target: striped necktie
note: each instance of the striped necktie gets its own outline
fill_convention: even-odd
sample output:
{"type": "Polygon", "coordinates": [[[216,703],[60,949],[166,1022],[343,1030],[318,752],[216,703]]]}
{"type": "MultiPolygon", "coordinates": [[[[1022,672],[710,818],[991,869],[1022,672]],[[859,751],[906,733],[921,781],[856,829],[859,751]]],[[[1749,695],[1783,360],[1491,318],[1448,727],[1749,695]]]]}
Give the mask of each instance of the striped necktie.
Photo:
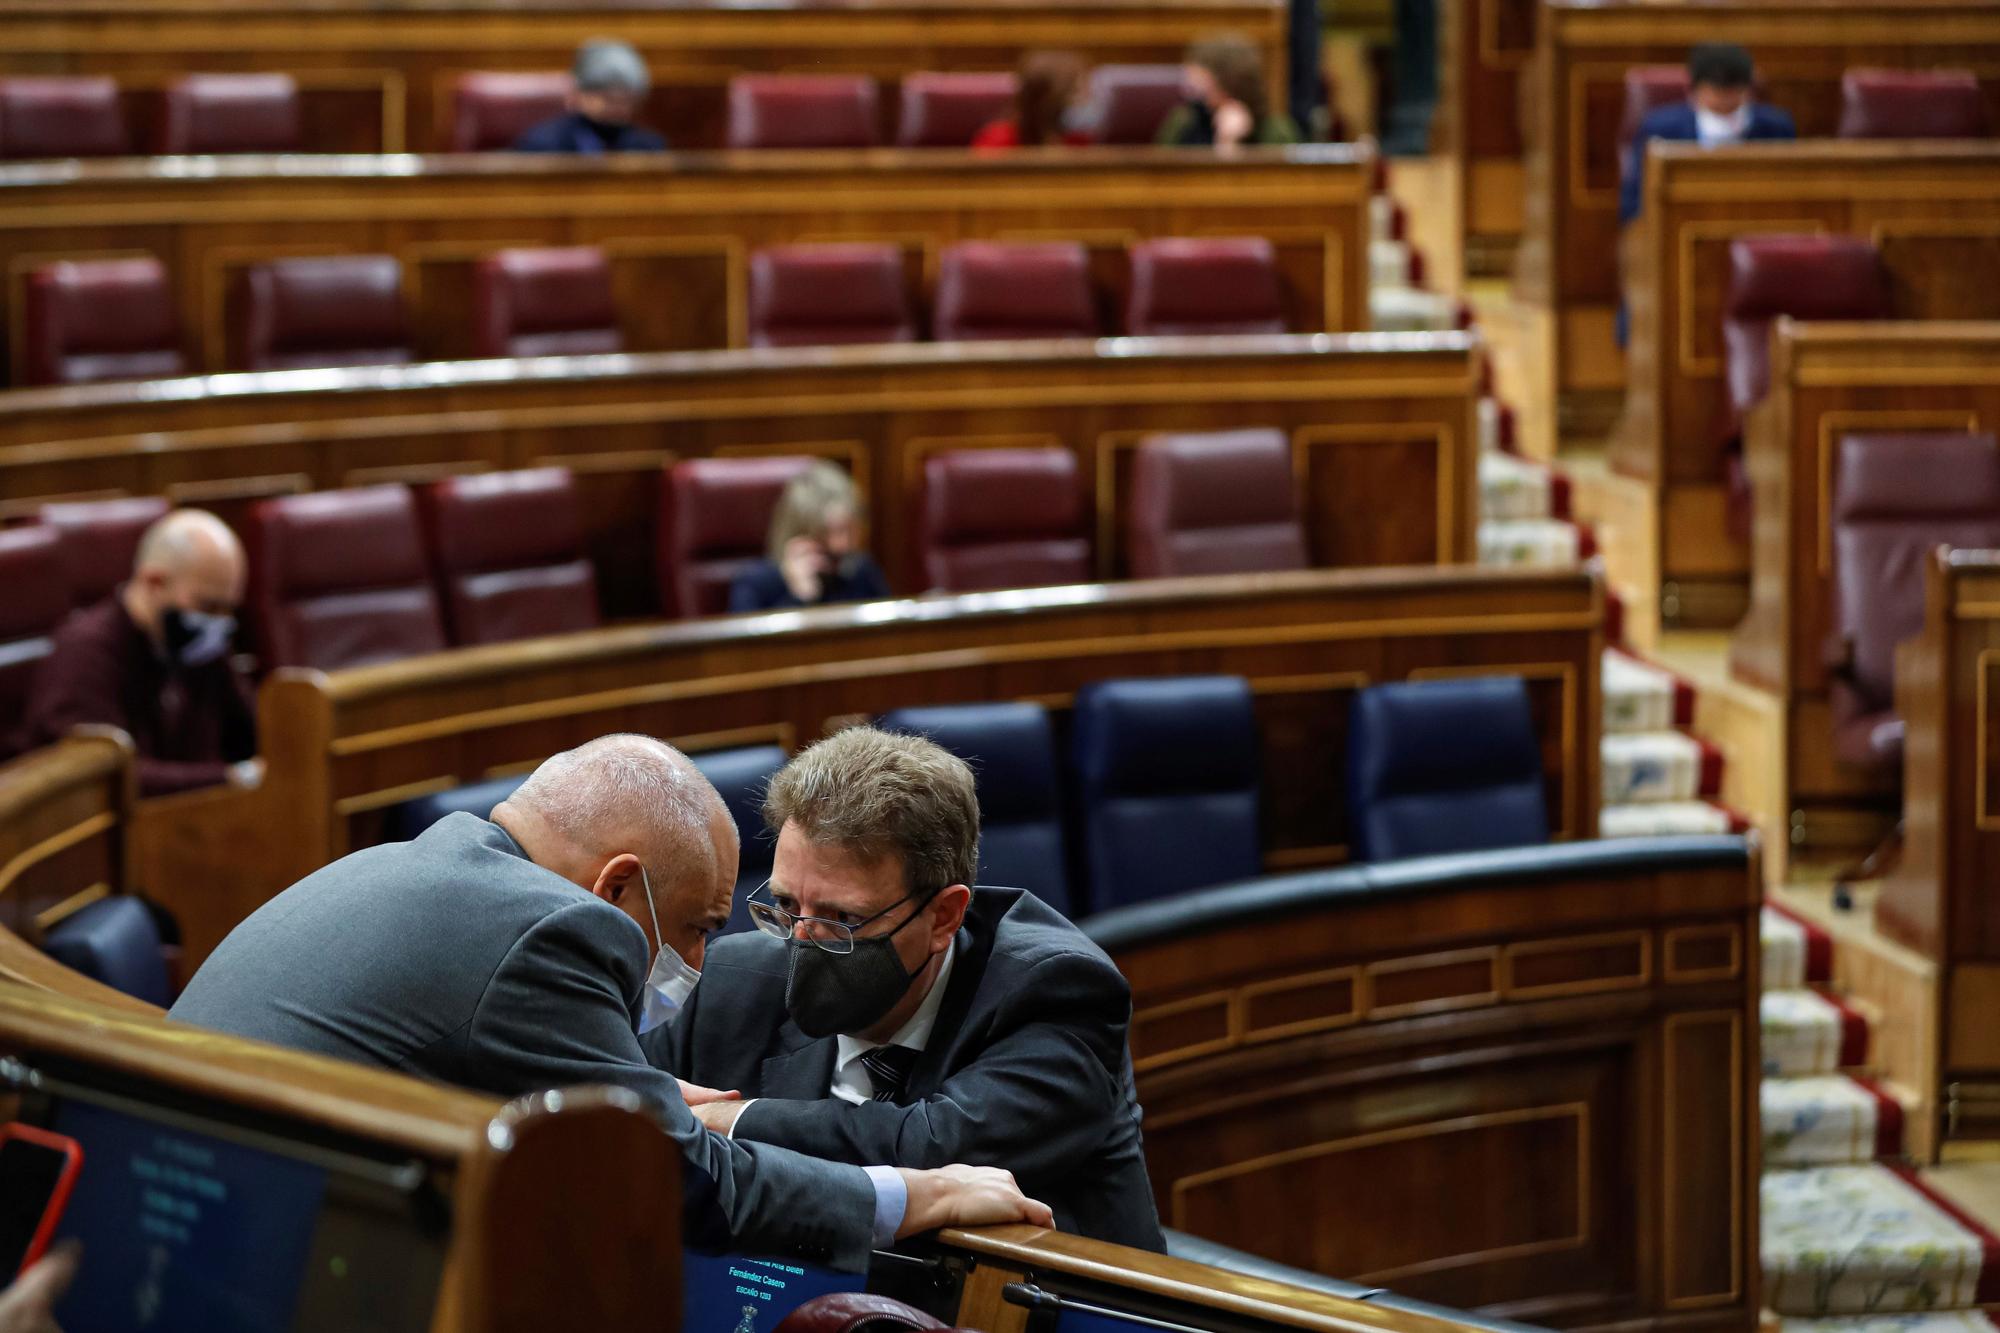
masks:
{"type": "Polygon", "coordinates": [[[920,1053],[917,1049],[896,1045],[886,1045],[877,1047],[861,1055],[859,1061],[870,1077],[873,1101],[895,1101],[901,1094],[920,1053]]]}

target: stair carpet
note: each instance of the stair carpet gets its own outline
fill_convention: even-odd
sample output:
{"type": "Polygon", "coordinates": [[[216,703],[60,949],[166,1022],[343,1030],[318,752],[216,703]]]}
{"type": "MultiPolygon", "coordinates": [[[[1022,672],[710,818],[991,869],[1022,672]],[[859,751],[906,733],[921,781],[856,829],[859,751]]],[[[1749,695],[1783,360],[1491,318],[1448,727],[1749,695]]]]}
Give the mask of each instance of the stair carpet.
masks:
{"type": "Polygon", "coordinates": [[[1785,1333],[1995,1333],[1996,1325],[1976,1307],[2000,1299],[2000,1240],[1929,1188],[1900,1162],[1904,1107],[1896,1092],[1866,1078],[1870,1036],[1867,1018],[1829,991],[1833,942],[1826,933],[1775,907],[1766,907],[1762,924],[1762,1235],[1763,1297],[1785,1333]]]}

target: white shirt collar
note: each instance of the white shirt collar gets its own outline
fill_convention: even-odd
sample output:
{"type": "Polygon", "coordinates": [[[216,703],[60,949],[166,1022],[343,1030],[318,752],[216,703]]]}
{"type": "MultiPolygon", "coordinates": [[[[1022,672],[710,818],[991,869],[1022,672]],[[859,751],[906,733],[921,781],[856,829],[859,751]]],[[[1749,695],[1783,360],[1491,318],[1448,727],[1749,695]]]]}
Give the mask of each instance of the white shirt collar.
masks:
{"type": "Polygon", "coordinates": [[[947,949],[942,963],[928,993],[916,1011],[886,1043],[873,1042],[843,1034],[837,1034],[838,1052],[835,1069],[836,1077],[862,1055],[882,1045],[897,1045],[920,1051],[926,1048],[944,998],[955,957],[955,940],[947,949]]]}

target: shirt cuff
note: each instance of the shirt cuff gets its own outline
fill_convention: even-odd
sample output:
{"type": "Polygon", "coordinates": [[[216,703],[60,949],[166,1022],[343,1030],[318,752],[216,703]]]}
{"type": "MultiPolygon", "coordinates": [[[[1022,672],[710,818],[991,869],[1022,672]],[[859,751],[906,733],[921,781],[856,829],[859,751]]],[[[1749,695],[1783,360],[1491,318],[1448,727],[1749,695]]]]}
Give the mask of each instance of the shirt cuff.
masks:
{"type": "Polygon", "coordinates": [[[876,1196],[873,1245],[886,1248],[896,1241],[907,1211],[907,1187],[897,1167],[875,1165],[863,1168],[874,1187],[876,1196]]]}
{"type": "Polygon", "coordinates": [[[732,1118],[726,1137],[732,1140],[735,1138],[737,1127],[740,1123],[742,1117],[755,1102],[762,1099],[753,1098],[743,1101],[741,1107],[736,1116],[732,1118]]]}

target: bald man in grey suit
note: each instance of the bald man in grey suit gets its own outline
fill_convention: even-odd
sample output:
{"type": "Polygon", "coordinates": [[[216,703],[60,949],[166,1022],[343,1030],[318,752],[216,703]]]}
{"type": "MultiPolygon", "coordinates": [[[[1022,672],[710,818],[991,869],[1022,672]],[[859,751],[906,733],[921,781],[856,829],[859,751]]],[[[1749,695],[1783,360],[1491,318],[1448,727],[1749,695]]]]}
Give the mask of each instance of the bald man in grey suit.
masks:
{"type": "Polygon", "coordinates": [[[702,1128],[687,1102],[720,1096],[679,1082],[648,1064],[635,1030],[664,949],[698,968],[706,932],[727,919],[738,854],[735,827],[717,793],[678,750],[647,737],[613,735],[550,759],[487,821],[468,814],[449,815],[414,841],[365,849],[310,875],[253,913],[207,959],[168,1016],[190,1024],[505,1095],[585,1084],[625,1086],[648,1099],[684,1153],[688,1234],[693,1241],[862,1269],[871,1247],[938,1226],[1051,1220],[1048,1208],[1023,1197],[1007,1173],[959,1166],[933,1172],[833,1164],[767,1145],[737,1143],[702,1128]]]}

